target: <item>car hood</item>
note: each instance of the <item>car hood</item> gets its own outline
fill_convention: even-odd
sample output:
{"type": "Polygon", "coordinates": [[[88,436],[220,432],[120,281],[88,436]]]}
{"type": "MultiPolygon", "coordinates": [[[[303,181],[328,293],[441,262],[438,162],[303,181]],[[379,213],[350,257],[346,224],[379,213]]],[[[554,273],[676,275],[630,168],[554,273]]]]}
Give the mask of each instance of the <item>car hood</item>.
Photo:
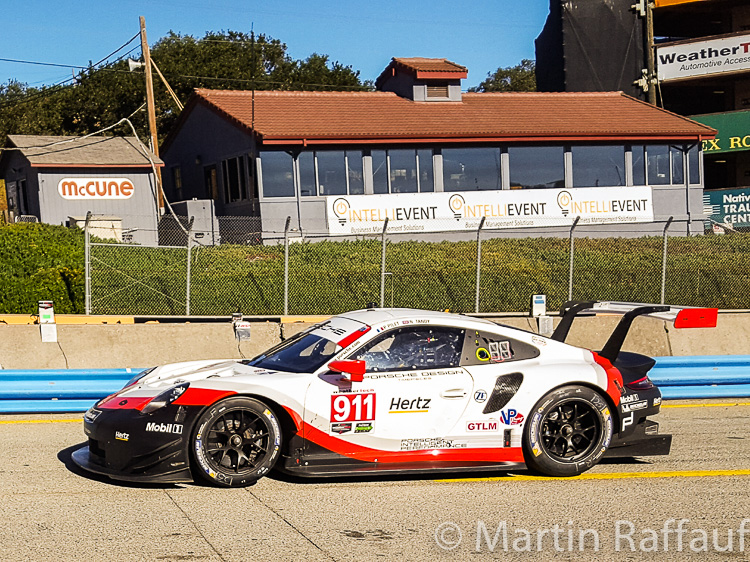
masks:
{"type": "Polygon", "coordinates": [[[159,388],[171,386],[183,382],[191,382],[214,378],[276,374],[279,372],[245,365],[236,360],[215,360],[213,361],[195,361],[164,365],[157,367],[137,382],[139,387],[159,388]]]}

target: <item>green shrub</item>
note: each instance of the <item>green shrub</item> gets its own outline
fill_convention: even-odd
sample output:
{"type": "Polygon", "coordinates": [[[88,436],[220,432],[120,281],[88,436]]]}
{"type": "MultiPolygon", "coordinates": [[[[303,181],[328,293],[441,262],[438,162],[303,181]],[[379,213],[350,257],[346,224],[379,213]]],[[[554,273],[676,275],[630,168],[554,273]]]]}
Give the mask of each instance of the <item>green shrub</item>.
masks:
{"type": "Polygon", "coordinates": [[[36,314],[39,300],[54,300],[56,313],[84,313],[84,238],[81,229],[35,223],[14,223],[0,226],[0,313],[36,314]]]}
{"type": "MultiPolygon", "coordinates": [[[[54,300],[58,313],[82,313],[84,309],[83,232],[77,229],[37,224],[14,224],[0,227],[0,313],[35,313],[38,300],[54,300]]],[[[92,312],[99,314],[185,315],[188,277],[186,273],[187,249],[95,244],[91,249],[92,312]]],[[[381,245],[379,240],[292,243],[289,250],[289,313],[294,314],[333,314],[380,302],[381,245]]],[[[246,314],[267,315],[283,313],[284,273],[284,246],[226,245],[191,249],[190,313],[194,315],[225,315],[239,309],[246,314]]],[[[476,242],[460,242],[392,242],[387,244],[385,305],[472,312],[475,308],[476,242]]],[[[568,239],[539,238],[483,240],[480,303],[483,312],[528,310],[530,294],[546,293],[549,310],[559,308],[568,298],[570,252],[568,239]]],[[[666,303],[750,309],[750,237],[743,235],[670,238],[668,247],[666,303]]],[[[660,302],[662,265],[662,238],[575,239],[573,299],[660,302]]]]}

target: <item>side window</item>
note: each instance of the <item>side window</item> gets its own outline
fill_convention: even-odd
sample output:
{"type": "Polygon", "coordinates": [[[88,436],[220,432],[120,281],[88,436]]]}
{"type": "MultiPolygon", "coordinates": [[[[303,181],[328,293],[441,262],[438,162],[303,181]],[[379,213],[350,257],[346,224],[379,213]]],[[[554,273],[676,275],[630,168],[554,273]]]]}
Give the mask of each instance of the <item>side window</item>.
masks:
{"type": "Polygon", "coordinates": [[[350,359],[365,360],[367,372],[374,372],[394,370],[410,370],[455,367],[459,364],[464,337],[463,330],[443,327],[413,326],[392,330],[381,335],[359,351],[350,359]]]}
{"type": "Polygon", "coordinates": [[[467,330],[462,354],[461,365],[465,366],[482,365],[531,359],[537,357],[540,353],[537,348],[529,344],[505,337],[499,334],[481,331],[467,330]]]}

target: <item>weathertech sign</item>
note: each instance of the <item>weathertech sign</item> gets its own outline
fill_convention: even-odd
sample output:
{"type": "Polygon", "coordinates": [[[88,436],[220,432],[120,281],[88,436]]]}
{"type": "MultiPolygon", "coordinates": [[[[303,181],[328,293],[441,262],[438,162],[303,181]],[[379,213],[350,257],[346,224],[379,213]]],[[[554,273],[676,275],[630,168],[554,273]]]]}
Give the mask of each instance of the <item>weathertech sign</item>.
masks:
{"type": "Polygon", "coordinates": [[[676,43],[657,46],[656,51],[658,66],[658,80],[667,81],[713,75],[743,72],[750,70],[750,35],[744,34],[724,37],[704,41],[676,43]]]}
{"type": "Polygon", "coordinates": [[[134,191],[134,187],[131,181],[126,178],[63,178],[58,184],[58,192],[62,198],[72,200],[80,200],[85,199],[92,200],[103,199],[128,199],[132,197],[134,191]]]}

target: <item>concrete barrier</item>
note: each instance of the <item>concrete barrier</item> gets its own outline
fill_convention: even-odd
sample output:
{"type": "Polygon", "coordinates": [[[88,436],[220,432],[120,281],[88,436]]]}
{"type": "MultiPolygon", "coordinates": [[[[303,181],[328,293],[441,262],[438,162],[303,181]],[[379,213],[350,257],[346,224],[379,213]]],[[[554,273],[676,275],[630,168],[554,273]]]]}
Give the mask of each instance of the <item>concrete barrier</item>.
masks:
{"type": "MultiPolygon", "coordinates": [[[[0,367],[7,369],[90,369],[144,367],[173,362],[204,359],[238,359],[252,357],[316,322],[324,317],[303,317],[291,318],[271,317],[252,321],[252,340],[239,343],[235,340],[229,318],[224,322],[79,324],[57,324],[58,343],[42,343],[39,325],[6,323],[0,318],[0,367]]],[[[651,318],[637,318],[625,342],[624,349],[654,356],[729,355],[750,352],[750,313],[721,312],[717,328],[676,330],[667,323],[651,318]]],[[[592,349],[601,348],[618,320],[617,316],[580,318],[575,321],[567,341],[572,344],[592,349]]],[[[490,319],[496,322],[531,331],[536,331],[536,320],[516,314],[492,315],[490,319]]]]}

